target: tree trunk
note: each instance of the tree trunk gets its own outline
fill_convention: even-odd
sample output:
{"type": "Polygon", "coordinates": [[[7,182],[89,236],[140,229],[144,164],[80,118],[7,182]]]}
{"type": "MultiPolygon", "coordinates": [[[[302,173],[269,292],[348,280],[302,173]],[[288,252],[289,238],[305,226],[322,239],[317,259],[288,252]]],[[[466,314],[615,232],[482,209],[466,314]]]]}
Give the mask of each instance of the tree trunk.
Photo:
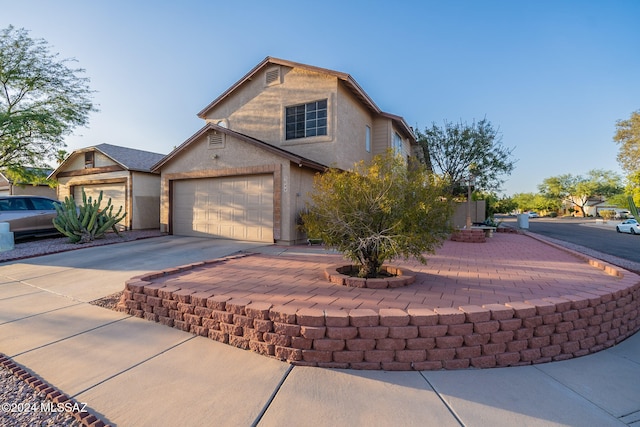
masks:
{"type": "Polygon", "coordinates": [[[377,259],[367,258],[362,264],[359,271],[358,276],[362,278],[373,278],[377,277],[378,272],[381,266],[377,259]]]}

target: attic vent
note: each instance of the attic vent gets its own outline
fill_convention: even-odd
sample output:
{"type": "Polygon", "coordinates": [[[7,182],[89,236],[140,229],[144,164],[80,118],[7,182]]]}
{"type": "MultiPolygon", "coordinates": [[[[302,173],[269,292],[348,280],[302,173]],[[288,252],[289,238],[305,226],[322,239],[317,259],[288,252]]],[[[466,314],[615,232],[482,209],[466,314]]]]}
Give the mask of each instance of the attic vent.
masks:
{"type": "Polygon", "coordinates": [[[217,132],[218,131],[214,131],[208,134],[208,139],[209,147],[220,147],[223,143],[224,142],[223,133],[217,132]]]}
{"type": "Polygon", "coordinates": [[[280,81],[280,68],[278,67],[279,68],[274,68],[267,70],[266,75],[266,85],[270,85],[272,84],[279,83],[280,81]]]}

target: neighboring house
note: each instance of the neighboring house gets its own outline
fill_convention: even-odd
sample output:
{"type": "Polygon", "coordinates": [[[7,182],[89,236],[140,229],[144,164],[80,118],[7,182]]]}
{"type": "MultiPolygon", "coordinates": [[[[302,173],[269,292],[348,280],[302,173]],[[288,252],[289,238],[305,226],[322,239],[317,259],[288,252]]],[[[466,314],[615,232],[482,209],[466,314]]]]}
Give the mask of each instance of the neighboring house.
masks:
{"type": "MultiPolygon", "coordinates": [[[[57,198],[56,189],[44,183],[16,182],[7,176],[6,172],[0,172],[0,195],[35,195],[53,198],[57,198]]],[[[40,169],[44,177],[48,176],[53,171],[45,169],[40,169]]]]}
{"type": "Polygon", "coordinates": [[[128,216],[120,223],[127,229],[153,229],[159,227],[160,185],[160,175],[151,171],[151,167],[162,159],[165,155],[108,144],[101,144],[77,150],[67,157],[49,177],[58,180],[58,199],[63,200],[68,196],[73,196],[78,204],[82,202],[82,190],[95,201],[102,190],[103,193],[102,206],[106,206],[107,200],[111,198],[115,214],[121,205],[128,216]]]}
{"type": "Polygon", "coordinates": [[[383,112],[348,74],[274,58],[268,57],[197,114],[207,124],[152,168],[162,176],[161,230],[178,235],[205,236],[293,244],[303,237],[296,224],[300,211],[304,209],[308,194],[312,189],[314,175],[330,166],[349,170],[357,160],[368,160],[390,148],[404,156],[414,155],[416,141],[412,130],[401,117],[383,112]]]}

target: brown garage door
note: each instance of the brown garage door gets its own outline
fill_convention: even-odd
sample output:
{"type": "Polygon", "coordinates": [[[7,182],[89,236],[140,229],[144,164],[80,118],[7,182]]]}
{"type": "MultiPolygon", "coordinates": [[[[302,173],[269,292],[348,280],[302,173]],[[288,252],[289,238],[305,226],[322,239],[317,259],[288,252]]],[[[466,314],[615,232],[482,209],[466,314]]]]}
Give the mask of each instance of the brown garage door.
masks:
{"type": "Polygon", "coordinates": [[[251,175],[249,176],[180,180],[173,183],[172,211],[173,235],[203,236],[241,240],[269,242],[273,242],[273,175],[251,175]]]}
{"type": "MultiPolygon", "coordinates": [[[[93,201],[97,200],[100,194],[100,191],[103,191],[103,198],[101,203],[101,207],[105,207],[110,197],[111,198],[111,202],[114,207],[113,211],[114,215],[122,205],[123,209],[123,213],[126,209],[126,198],[125,185],[122,183],[113,183],[109,184],[81,185],[74,186],[74,198],[77,204],[82,204],[82,189],[84,189],[87,199],[91,196],[93,201]]],[[[128,223],[128,213],[126,219],[121,224],[123,225],[128,223]]]]}

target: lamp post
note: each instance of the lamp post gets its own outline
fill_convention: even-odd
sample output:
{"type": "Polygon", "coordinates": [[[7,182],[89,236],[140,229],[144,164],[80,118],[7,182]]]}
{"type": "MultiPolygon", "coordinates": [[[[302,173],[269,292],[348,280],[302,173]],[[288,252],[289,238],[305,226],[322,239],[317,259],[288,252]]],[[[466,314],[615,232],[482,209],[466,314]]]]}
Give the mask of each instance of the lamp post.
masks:
{"type": "Polygon", "coordinates": [[[467,209],[466,224],[465,229],[471,229],[472,225],[471,213],[472,191],[472,187],[474,184],[475,177],[470,171],[467,177],[468,194],[467,195],[468,198],[467,201],[467,209]]]}

